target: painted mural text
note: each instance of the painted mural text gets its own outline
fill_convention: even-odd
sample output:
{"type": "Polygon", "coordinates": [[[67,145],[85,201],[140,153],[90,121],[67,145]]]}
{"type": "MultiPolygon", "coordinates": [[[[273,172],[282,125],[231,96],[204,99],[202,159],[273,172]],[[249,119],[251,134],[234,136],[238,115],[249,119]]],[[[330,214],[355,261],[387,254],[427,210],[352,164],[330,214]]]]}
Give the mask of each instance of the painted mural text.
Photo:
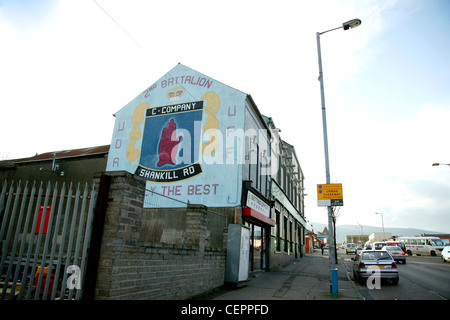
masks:
{"type": "Polygon", "coordinates": [[[163,106],[147,109],[146,114],[147,117],[160,115],[165,114],[183,112],[188,111],[199,110],[203,109],[203,101],[198,101],[194,102],[182,103],[180,104],[163,106]]]}
{"type": "MultiPolygon", "coordinates": [[[[176,85],[183,85],[187,84],[199,86],[204,87],[209,89],[213,83],[213,81],[209,79],[202,77],[187,75],[172,77],[164,80],[161,80],[160,85],[161,88],[164,88],[176,85]]],[[[152,85],[143,92],[145,98],[148,98],[153,90],[155,90],[158,86],[157,82],[152,85]]]]}
{"type": "Polygon", "coordinates": [[[209,89],[214,81],[207,79],[203,77],[189,76],[179,76],[177,77],[172,77],[161,81],[161,87],[164,88],[168,86],[171,86],[179,84],[187,84],[196,85],[208,88],[209,89]]]}
{"type": "Polygon", "coordinates": [[[157,84],[156,83],[154,84],[144,91],[144,97],[147,98],[149,97],[151,91],[152,91],[157,88],[157,84]]]}
{"type": "MultiPolygon", "coordinates": [[[[165,88],[170,86],[187,84],[201,86],[209,89],[213,83],[213,81],[209,79],[202,77],[186,75],[181,76],[171,77],[167,79],[163,80],[162,79],[160,84],[161,88],[165,88]]],[[[148,98],[153,90],[154,90],[158,87],[158,83],[154,83],[153,85],[146,89],[143,93],[145,98],[148,98]]]]}
{"type": "Polygon", "coordinates": [[[155,170],[146,168],[140,165],[138,165],[135,175],[137,175],[149,181],[156,182],[172,182],[189,178],[191,178],[203,172],[199,163],[194,163],[185,167],[177,169],[171,170],[155,170]]]}
{"type": "Polygon", "coordinates": [[[160,186],[151,186],[149,190],[147,195],[152,196],[155,194],[161,194],[164,196],[179,196],[190,195],[188,196],[195,195],[216,195],[218,191],[219,184],[191,184],[186,186],[180,185],[172,185],[168,186],[164,185],[160,186]]]}

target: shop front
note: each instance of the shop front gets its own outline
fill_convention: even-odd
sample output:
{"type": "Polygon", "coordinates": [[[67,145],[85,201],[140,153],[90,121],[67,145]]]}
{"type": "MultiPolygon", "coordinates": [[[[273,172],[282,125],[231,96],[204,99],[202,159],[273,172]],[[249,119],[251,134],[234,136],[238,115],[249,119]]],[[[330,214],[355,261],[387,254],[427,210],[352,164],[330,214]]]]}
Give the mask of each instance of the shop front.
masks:
{"type": "Polygon", "coordinates": [[[258,191],[252,188],[246,189],[246,197],[245,206],[243,209],[244,225],[249,228],[250,232],[249,263],[249,273],[269,270],[270,244],[271,227],[275,226],[275,221],[270,218],[271,205],[269,201],[260,195],[258,191]]]}

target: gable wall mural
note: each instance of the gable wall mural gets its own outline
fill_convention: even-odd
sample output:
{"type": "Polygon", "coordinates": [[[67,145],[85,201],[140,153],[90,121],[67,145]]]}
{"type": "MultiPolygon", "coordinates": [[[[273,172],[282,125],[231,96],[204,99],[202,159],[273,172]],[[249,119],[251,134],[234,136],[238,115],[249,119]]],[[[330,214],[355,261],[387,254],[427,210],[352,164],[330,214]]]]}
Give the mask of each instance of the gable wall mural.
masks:
{"type": "MultiPolygon", "coordinates": [[[[241,200],[243,151],[245,133],[243,132],[246,94],[221,83],[181,64],[180,63],[115,114],[116,119],[106,171],[124,170],[147,180],[146,206],[153,206],[152,198],[157,194],[184,202],[203,204],[210,207],[234,206],[239,205],[241,200]]],[[[157,206],[177,207],[182,205],[174,200],[157,206]]]]}

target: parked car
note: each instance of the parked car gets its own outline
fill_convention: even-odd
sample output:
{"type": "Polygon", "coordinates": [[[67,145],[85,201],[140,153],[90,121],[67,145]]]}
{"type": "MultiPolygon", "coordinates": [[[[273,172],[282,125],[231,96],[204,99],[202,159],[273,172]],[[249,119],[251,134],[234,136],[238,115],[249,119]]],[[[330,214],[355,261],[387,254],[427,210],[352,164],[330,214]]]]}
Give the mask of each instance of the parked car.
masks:
{"type": "Polygon", "coordinates": [[[350,253],[348,252],[353,252],[355,255],[357,252],[357,247],[355,243],[347,243],[346,248],[346,254],[350,253]]]}
{"type": "Polygon", "coordinates": [[[352,267],[355,280],[363,284],[366,279],[374,275],[379,275],[381,279],[387,279],[391,280],[394,285],[397,285],[399,280],[399,275],[396,263],[392,257],[387,251],[379,250],[366,250],[362,251],[352,259],[354,262],[352,267]]]}
{"type": "Polygon", "coordinates": [[[387,251],[392,257],[396,262],[402,262],[404,265],[406,262],[406,253],[398,246],[385,246],[381,249],[384,251],[387,251]]]}
{"type": "Polygon", "coordinates": [[[442,261],[445,262],[449,260],[450,258],[450,246],[446,246],[442,251],[441,256],[442,261]]]}

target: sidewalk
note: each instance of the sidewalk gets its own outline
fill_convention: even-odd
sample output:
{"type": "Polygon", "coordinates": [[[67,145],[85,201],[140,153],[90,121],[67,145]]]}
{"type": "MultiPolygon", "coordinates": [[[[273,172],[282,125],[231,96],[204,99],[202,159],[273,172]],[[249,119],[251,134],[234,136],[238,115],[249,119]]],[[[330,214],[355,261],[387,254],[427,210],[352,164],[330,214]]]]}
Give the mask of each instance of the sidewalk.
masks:
{"type": "Polygon", "coordinates": [[[223,288],[219,291],[201,299],[210,300],[362,300],[362,297],[355,285],[348,275],[343,262],[338,257],[338,294],[332,295],[330,287],[330,276],[328,250],[322,255],[320,249],[311,254],[308,254],[304,257],[296,260],[286,266],[275,271],[265,272],[249,279],[246,286],[236,289],[229,289],[223,288]]]}

